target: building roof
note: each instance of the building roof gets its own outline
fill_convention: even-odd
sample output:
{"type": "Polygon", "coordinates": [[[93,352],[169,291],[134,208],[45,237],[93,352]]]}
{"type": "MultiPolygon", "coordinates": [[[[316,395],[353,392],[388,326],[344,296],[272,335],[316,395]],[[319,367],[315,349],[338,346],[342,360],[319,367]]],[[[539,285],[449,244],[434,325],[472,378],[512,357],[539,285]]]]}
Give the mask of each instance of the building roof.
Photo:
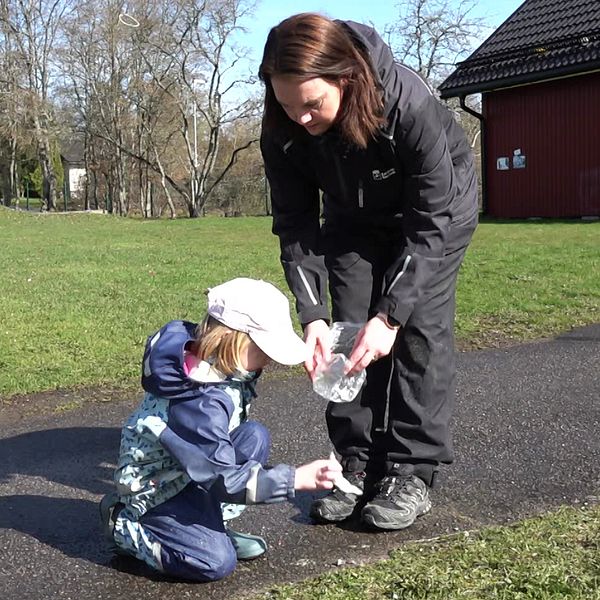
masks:
{"type": "Polygon", "coordinates": [[[84,163],[84,142],[82,137],[74,136],[62,141],[60,154],[64,161],[68,163],[71,167],[78,166],[82,166],[84,163]]]}
{"type": "Polygon", "coordinates": [[[442,98],[447,98],[588,72],[600,69],[600,0],[526,0],[469,58],[458,64],[457,68],[439,87],[442,98]]]}

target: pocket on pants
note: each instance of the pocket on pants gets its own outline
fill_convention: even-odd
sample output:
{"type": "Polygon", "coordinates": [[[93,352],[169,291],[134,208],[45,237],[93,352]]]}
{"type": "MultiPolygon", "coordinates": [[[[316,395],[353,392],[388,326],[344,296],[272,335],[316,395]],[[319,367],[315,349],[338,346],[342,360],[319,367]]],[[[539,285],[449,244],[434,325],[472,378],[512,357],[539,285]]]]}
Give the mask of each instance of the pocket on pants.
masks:
{"type": "Polygon", "coordinates": [[[358,252],[347,252],[340,254],[325,254],[325,260],[326,266],[329,272],[333,272],[338,273],[347,271],[353,267],[362,259],[358,252]]]}

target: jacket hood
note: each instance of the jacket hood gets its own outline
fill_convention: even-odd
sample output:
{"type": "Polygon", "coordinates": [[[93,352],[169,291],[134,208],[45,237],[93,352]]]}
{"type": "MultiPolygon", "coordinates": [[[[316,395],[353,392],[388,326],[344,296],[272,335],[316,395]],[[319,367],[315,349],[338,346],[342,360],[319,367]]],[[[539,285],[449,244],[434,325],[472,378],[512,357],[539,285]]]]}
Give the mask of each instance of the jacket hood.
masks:
{"type": "Polygon", "coordinates": [[[157,396],[169,398],[186,399],[197,394],[199,383],[192,380],[187,377],[184,370],[184,352],[187,343],[193,341],[197,324],[185,321],[171,321],[147,339],[142,366],[142,386],[145,391],[157,396]]]}
{"type": "Polygon", "coordinates": [[[400,83],[395,67],[396,63],[391,50],[376,31],[372,27],[352,21],[339,21],[347,30],[356,45],[366,50],[370,58],[372,67],[379,85],[384,93],[384,113],[387,118],[396,107],[400,93],[400,83]]]}

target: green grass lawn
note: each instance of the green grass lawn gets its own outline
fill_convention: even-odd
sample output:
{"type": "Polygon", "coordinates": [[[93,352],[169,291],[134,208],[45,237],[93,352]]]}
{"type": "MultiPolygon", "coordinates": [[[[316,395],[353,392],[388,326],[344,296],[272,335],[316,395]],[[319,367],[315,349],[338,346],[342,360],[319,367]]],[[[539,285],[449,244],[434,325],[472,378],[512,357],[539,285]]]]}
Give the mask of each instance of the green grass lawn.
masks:
{"type": "Polygon", "coordinates": [[[391,559],[367,566],[341,570],[298,584],[277,587],[265,594],[256,596],[255,600],[564,600],[600,600],[600,506],[582,509],[564,508],[552,514],[530,519],[512,526],[487,528],[479,532],[457,534],[448,538],[419,543],[409,543],[391,554],[391,559]]]}
{"type": "Polygon", "coordinates": [[[151,221],[130,220],[101,215],[31,215],[1,210],[0,215],[0,242],[5,252],[1,267],[2,295],[0,306],[0,396],[55,388],[108,383],[118,384],[138,375],[142,349],[147,335],[171,318],[200,319],[205,308],[204,289],[238,275],[271,279],[283,288],[284,281],[278,265],[277,248],[266,219],[151,221]]]}
{"type": "Polygon", "coordinates": [[[565,222],[540,221],[490,222],[480,224],[466,258],[459,280],[457,302],[457,338],[468,346],[486,347],[494,344],[496,340],[527,340],[549,336],[573,327],[600,321],[600,222],[569,221],[565,222]]]}
{"type": "MultiPolygon", "coordinates": [[[[200,319],[205,308],[204,289],[230,278],[241,275],[266,279],[286,290],[278,258],[278,243],[270,231],[270,218],[258,218],[143,221],[100,215],[39,215],[0,210],[0,240],[4,259],[0,266],[0,397],[55,388],[109,384],[120,385],[137,377],[143,344],[150,333],[172,318],[200,319]]],[[[466,259],[459,281],[457,311],[457,339],[461,348],[484,347],[508,341],[534,339],[600,320],[600,223],[566,222],[481,223],[466,259]]]]}

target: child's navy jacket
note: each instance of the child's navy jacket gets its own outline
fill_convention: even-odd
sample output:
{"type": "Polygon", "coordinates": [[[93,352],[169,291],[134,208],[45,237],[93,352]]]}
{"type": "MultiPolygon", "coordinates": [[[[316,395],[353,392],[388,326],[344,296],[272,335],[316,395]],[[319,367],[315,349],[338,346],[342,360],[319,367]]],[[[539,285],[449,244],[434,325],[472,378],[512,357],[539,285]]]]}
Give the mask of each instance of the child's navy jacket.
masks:
{"type": "Polygon", "coordinates": [[[171,498],[192,482],[212,494],[220,501],[247,504],[282,501],[294,496],[295,468],[283,464],[268,469],[254,461],[237,464],[229,433],[238,411],[244,411],[254,394],[255,374],[249,379],[215,377],[215,381],[197,382],[186,376],[184,369],[184,353],[186,345],[194,339],[196,325],[185,321],[171,321],[148,339],[143,359],[142,384],[146,393],[141,404],[125,423],[122,434],[119,463],[114,477],[121,500],[139,517],[152,508],[171,498]]]}

